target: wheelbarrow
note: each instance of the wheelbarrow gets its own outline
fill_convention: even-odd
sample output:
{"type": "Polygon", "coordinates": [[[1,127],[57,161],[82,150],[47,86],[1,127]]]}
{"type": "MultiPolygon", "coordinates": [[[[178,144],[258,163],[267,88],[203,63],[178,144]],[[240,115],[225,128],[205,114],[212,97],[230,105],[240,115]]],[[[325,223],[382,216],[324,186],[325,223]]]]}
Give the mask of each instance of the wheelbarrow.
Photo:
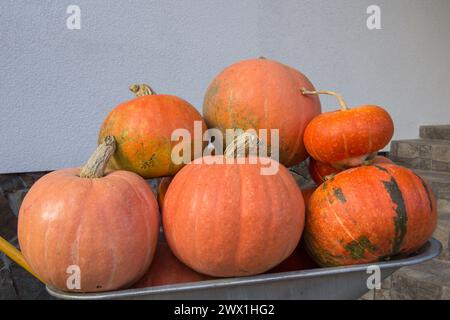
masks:
{"type": "MultiPolygon", "coordinates": [[[[62,291],[47,285],[47,290],[51,296],[62,299],[89,300],[112,299],[178,299],[190,300],[241,299],[275,300],[288,299],[356,299],[360,297],[370,289],[369,284],[375,284],[371,280],[377,271],[381,281],[389,276],[395,271],[402,267],[418,264],[432,259],[439,255],[442,249],[441,243],[432,237],[420,250],[410,256],[372,264],[366,264],[337,267],[312,269],[234,278],[229,278],[191,283],[157,286],[145,288],[130,289],[97,293],[76,293],[62,291]]],[[[27,265],[20,252],[1,237],[0,242],[0,250],[13,260],[37,277],[27,265]]]]}

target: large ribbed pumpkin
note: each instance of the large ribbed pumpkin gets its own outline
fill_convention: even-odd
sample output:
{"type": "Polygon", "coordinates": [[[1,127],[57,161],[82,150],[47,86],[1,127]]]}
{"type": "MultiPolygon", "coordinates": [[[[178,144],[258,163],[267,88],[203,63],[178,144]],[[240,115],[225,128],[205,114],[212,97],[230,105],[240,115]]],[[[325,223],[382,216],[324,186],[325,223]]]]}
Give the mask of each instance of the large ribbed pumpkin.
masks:
{"type": "Polygon", "coordinates": [[[327,112],[323,113],[316,117],[307,125],[304,135],[304,144],[309,154],[315,159],[324,163],[331,164],[337,168],[344,169],[348,167],[355,167],[363,164],[367,159],[372,157],[380,150],[388,144],[393,135],[394,129],[394,125],[392,119],[386,110],[378,106],[372,105],[364,105],[350,109],[339,94],[331,91],[315,91],[303,90],[304,95],[310,95],[311,98],[318,94],[331,94],[337,96],[342,109],[337,111],[327,112]]]}
{"type": "MultiPolygon", "coordinates": [[[[156,200],[149,186],[141,177],[131,172],[123,171],[108,172],[103,177],[104,162],[109,156],[104,155],[91,163],[90,170],[85,166],[81,172],[79,168],[57,170],[44,176],[35,183],[27,194],[20,208],[18,227],[18,238],[23,255],[32,269],[45,283],[66,291],[92,292],[114,290],[131,285],[143,275],[152,261],[156,246],[159,229],[159,215],[156,200]],[[78,274],[80,288],[77,282],[78,274]],[[73,275],[72,280],[68,277],[73,275]]],[[[101,144],[98,150],[102,150],[105,145],[101,144]]],[[[107,140],[109,151],[111,140],[107,140]]]]}
{"type": "Polygon", "coordinates": [[[294,179],[286,168],[273,160],[264,158],[269,165],[280,166],[276,173],[271,175],[261,175],[261,168],[266,166],[260,158],[252,165],[253,157],[249,157],[245,163],[218,164],[217,161],[225,161],[222,156],[209,156],[202,158],[203,163],[194,162],[185,166],[174,178],[170,184],[164,199],[163,224],[166,239],[173,252],[181,261],[198,272],[219,277],[242,276],[262,273],[277,265],[289,256],[298,244],[304,225],[304,204],[301,192],[294,179]]]}
{"type": "MultiPolygon", "coordinates": [[[[304,244],[301,239],[296,248],[291,255],[278,265],[266,272],[269,273],[287,272],[301,270],[310,269],[319,267],[309,255],[306,250],[304,244]]],[[[306,188],[302,188],[301,191],[304,199],[305,209],[305,215],[307,215],[307,207],[310,197],[313,193],[317,187],[308,187],[306,188]]]]}
{"type": "Polygon", "coordinates": [[[137,283],[133,285],[133,288],[140,288],[163,285],[183,283],[203,281],[213,279],[211,277],[198,273],[185,265],[175,257],[168,246],[166,242],[159,242],[157,248],[153,263],[145,274],[137,283]]]}
{"type": "MultiPolygon", "coordinates": [[[[307,158],[307,154],[303,142],[304,129],[311,119],[320,113],[321,108],[319,99],[315,97],[305,97],[301,92],[302,86],[312,90],[313,86],[304,74],[293,68],[275,61],[261,58],[242,61],[228,67],[215,77],[206,92],[203,105],[203,115],[209,128],[219,128],[223,133],[227,129],[279,129],[280,147],[280,162],[288,167],[299,163],[307,158]]],[[[270,136],[269,138],[268,148],[270,151],[270,136]]]]}
{"type": "MultiPolygon", "coordinates": [[[[171,154],[173,147],[180,141],[171,141],[171,136],[175,129],[185,129],[190,132],[191,140],[182,143],[189,143],[191,147],[191,161],[194,157],[194,122],[198,121],[200,129],[200,140],[206,127],[201,115],[191,104],[176,96],[163,94],[157,94],[145,85],[140,86],[136,85],[131,87],[132,91],[136,93],[136,98],[119,105],[110,112],[102,124],[99,135],[99,142],[103,141],[104,137],[108,135],[114,136],[117,142],[117,150],[109,164],[110,168],[135,172],[145,178],[151,178],[174,175],[183,165],[172,162],[171,154]]],[[[202,149],[205,144],[198,140],[200,153],[196,156],[201,156],[202,149]]]]}
{"type": "Polygon", "coordinates": [[[377,262],[395,256],[411,253],[420,248],[431,236],[436,226],[437,215],[435,198],[429,186],[411,170],[392,164],[380,164],[359,167],[343,171],[325,182],[314,192],[309,201],[304,237],[305,243],[313,258],[322,266],[333,266],[377,262]]]}
{"type": "MultiPolygon", "coordinates": [[[[318,161],[311,157],[310,157],[308,166],[309,172],[312,178],[318,185],[322,184],[325,180],[327,176],[332,176],[346,169],[340,169],[336,168],[329,164],[318,161]]],[[[371,164],[390,163],[394,163],[389,159],[382,156],[375,156],[374,158],[365,161],[367,165],[371,164]]]]}

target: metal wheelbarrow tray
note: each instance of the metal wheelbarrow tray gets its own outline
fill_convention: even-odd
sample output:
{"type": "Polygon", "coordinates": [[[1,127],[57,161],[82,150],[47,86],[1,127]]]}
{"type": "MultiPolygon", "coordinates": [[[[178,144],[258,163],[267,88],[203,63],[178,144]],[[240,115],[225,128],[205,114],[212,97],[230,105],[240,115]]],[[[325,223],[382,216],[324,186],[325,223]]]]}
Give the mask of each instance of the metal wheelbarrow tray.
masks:
{"type": "Polygon", "coordinates": [[[439,255],[441,248],[440,242],[432,238],[415,254],[405,258],[371,264],[326,268],[320,268],[279,273],[265,274],[255,276],[221,279],[191,283],[159,286],[98,293],[76,293],[64,292],[48,286],[47,291],[54,297],[65,299],[76,299],[80,300],[93,299],[180,299],[186,300],[195,299],[201,300],[246,299],[276,300],[283,299],[357,299],[368,291],[367,282],[372,273],[368,271],[368,267],[376,265],[380,268],[380,279],[384,279],[401,267],[418,264],[429,260],[439,255]]]}

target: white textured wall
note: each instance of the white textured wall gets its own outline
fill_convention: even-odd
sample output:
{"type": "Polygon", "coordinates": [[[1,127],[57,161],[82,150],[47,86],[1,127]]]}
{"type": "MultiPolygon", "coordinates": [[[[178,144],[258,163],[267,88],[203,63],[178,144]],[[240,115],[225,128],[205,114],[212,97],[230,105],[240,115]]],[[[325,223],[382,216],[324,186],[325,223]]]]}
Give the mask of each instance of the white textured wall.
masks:
{"type": "MultiPolygon", "coordinates": [[[[131,96],[126,87],[132,82],[148,82],[158,92],[178,95],[193,103],[200,111],[204,92],[214,75],[228,65],[238,60],[262,55],[294,66],[306,74],[318,88],[335,89],[343,93],[350,105],[372,103],[384,106],[389,110],[396,124],[395,138],[417,137],[419,124],[450,123],[450,0],[370,0],[318,0],[244,1],[240,0],[120,1],[59,0],[55,1],[0,1],[0,172],[12,172],[46,170],[82,164],[95,147],[99,125],[110,109],[131,96]],[[368,30],[366,26],[366,9],[371,3],[381,6],[382,30],[368,30]],[[81,7],[81,30],[67,30],[66,25],[66,9],[71,3],[81,7]]],[[[330,98],[321,98],[325,110],[329,110],[337,104],[330,98]]]]}

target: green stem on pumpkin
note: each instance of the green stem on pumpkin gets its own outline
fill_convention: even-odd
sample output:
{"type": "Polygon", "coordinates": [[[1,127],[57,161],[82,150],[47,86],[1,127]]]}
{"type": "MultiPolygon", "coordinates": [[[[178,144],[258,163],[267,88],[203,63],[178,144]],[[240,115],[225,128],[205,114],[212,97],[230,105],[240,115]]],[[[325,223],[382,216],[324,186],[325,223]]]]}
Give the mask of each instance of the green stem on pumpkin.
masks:
{"type": "Polygon", "coordinates": [[[138,97],[148,95],[155,95],[156,93],[149,85],[145,84],[134,84],[129,87],[129,90],[135,94],[137,98],[138,97]]]}
{"type": "Polygon", "coordinates": [[[303,95],[316,95],[325,94],[334,96],[338,101],[341,108],[341,110],[349,110],[349,108],[348,106],[341,95],[340,94],[333,91],[324,90],[312,91],[305,89],[307,88],[302,88],[301,91],[303,95]]]}
{"type": "Polygon", "coordinates": [[[103,177],[108,162],[111,157],[114,153],[116,149],[116,144],[115,140],[113,136],[106,136],[103,142],[97,148],[86,163],[82,168],[79,175],[82,178],[99,178],[103,177]]]}

